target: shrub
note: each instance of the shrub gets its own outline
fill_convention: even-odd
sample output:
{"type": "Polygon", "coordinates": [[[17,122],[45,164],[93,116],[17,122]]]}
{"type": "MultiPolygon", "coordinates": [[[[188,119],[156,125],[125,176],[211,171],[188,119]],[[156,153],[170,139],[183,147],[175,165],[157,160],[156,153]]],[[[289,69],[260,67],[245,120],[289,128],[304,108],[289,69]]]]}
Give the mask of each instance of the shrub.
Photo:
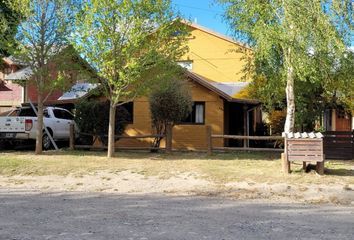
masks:
{"type": "MultiPolygon", "coordinates": [[[[92,100],[86,101],[82,101],[76,104],[76,108],[75,121],[81,133],[86,133],[91,134],[95,136],[93,140],[93,143],[97,137],[105,146],[108,142],[108,138],[109,116],[109,101],[103,102],[92,100]]],[[[119,106],[116,112],[115,135],[121,135],[124,131],[130,117],[129,113],[123,106],[119,106]]],[[[118,139],[116,137],[116,142],[118,139]]]]}
{"type": "Polygon", "coordinates": [[[286,117],[286,112],[285,110],[279,111],[280,110],[275,110],[270,113],[269,114],[269,126],[271,133],[271,135],[281,135],[284,130],[284,126],[286,117]]]}
{"type": "MultiPolygon", "coordinates": [[[[163,85],[156,89],[152,92],[149,99],[150,105],[151,115],[153,128],[158,135],[166,135],[166,128],[169,126],[173,127],[176,123],[180,122],[189,115],[192,110],[192,99],[190,94],[186,86],[186,82],[181,80],[167,80],[163,85]]],[[[162,139],[161,137],[154,138],[153,147],[158,148],[162,139]]]]}

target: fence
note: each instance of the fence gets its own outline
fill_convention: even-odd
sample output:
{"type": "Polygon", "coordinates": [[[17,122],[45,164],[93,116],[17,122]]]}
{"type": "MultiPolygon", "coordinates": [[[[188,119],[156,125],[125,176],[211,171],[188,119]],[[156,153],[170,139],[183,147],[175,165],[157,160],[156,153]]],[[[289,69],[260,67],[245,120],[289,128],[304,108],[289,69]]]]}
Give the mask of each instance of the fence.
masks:
{"type": "Polygon", "coordinates": [[[324,133],[324,152],[327,160],[328,159],[350,160],[354,159],[354,131],[351,132],[347,131],[329,131],[324,133]]]}
{"type": "Polygon", "coordinates": [[[247,141],[252,140],[256,140],[267,141],[271,140],[280,141],[278,140],[282,141],[285,139],[281,136],[252,136],[230,135],[213,135],[210,126],[207,126],[207,152],[210,156],[214,150],[219,151],[236,151],[234,150],[243,151],[259,151],[278,152],[282,152],[285,150],[281,148],[262,148],[248,147],[247,141]],[[243,147],[213,147],[212,140],[217,138],[230,139],[243,140],[244,142],[243,147]]]}
{"type": "MultiPolygon", "coordinates": [[[[147,135],[129,136],[121,135],[117,135],[114,137],[121,139],[138,139],[155,138],[159,137],[167,139],[166,140],[165,148],[157,147],[149,146],[151,147],[123,147],[115,146],[115,149],[120,150],[165,150],[167,153],[172,152],[172,129],[173,128],[169,127],[166,130],[166,135],[161,135],[155,134],[147,135]]],[[[79,149],[107,149],[107,146],[104,146],[103,143],[99,146],[87,145],[79,145],[75,144],[75,133],[74,126],[72,123],[70,126],[70,135],[69,146],[70,150],[79,149]]],[[[86,133],[80,133],[80,135],[89,136],[95,137],[94,136],[94,134],[86,133]]]]}

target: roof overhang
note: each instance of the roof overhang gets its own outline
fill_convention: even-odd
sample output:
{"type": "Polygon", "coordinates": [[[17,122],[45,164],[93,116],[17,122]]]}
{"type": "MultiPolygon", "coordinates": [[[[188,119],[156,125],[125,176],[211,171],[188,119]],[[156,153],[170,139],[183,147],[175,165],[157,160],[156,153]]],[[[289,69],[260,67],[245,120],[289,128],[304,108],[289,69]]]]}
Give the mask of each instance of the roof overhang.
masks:
{"type": "MultiPolygon", "coordinates": [[[[64,105],[75,104],[77,101],[77,99],[71,99],[69,100],[48,100],[43,103],[44,106],[53,106],[64,105]]],[[[30,106],[30,103],[28,102],[24,103],[22,103],[22,106],[30,106]]],[[[37,106],[37,102],[35,102],[31,103],[35,106],[37,106]]]]}
{"type": "Polygon", "coordinates": [[[7,81],[11,80],[15,81],[24,80],[29,80],[33,74],[33,72],[31,68],[29,67],[25,67],[15,72],[5,76],[4,80],[8,80],[7,81]]]}
{"type": "Polygon", "coordinates": [[[188,78],[202,86],[215,93],[224,99],[229,102],[239,103],[243,104],[258,105],[260,104],[260,101],[253,99],[247,99],[235,98],[226,93],[215,86],[206,79],[199,75],[191,72],[189,71],[185,71],[185,74],[188,78]]]}

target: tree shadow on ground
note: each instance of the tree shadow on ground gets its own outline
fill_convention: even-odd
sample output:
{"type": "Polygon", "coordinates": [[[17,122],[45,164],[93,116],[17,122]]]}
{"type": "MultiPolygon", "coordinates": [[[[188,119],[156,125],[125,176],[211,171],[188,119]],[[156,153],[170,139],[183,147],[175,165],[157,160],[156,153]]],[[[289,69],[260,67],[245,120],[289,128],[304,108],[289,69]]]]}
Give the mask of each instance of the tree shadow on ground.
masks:
{"type": "MultiPolygon", "coordinates": [[[[169,154],[162,152],[157,153],[153,153],[146,151],[116,151],[114,158],[136,159],[159,160],[223,160],[231,161],[244,160],[263,160],[272,161],[280,159],[280,153],[258,152],[243,152],[221,153],[215,153],[209,156],[204,152],[198,151],[200,152],[188,151],[190,152],[177,151],[169,154]]],[[[106,157],[106,151],[77,151],[61,150],[59,151],[47,151],[42,154],[47,155],[86,156],[106,157]]]]}
{"type": "Polygon", "coordinates": [[[344,168],[337,169],[325,168],[325,175],[340,176],[354,176],[354,170],[350,169],[342,169],[344,168]]]}

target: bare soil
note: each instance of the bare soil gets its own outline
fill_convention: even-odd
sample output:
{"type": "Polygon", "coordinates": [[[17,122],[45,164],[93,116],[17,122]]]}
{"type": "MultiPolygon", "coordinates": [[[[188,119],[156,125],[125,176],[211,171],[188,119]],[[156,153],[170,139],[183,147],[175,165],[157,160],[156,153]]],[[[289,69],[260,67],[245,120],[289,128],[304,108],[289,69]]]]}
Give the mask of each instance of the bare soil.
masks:
{"type": "Polygon", "coordinates": [[[301,164],[293,166],[294,172],[288,175],[282,173],[280,163],[279,156],[259,154],[218,154],[210,157],[204,154],[188,153],[177,153],[170,155],[142,153],[118,153],[114,159],[107,159],[104,153],[90,152],[49,152],[38,157],[31,152],[7,152],[0,154],[0,191],[32,191],[44,193],[59,192],[69,192],[131,194],[145,195],[150,194],[160,194],[176,196],[211,196],[238,199],[265,199],[278,202],[329,203],[348,205],[354,205],[354,161],[326,161],[326,173],[323,177],[314,172],[304,173],[301,169],[301,164]]]}
{"type": "Polygon", "coordinates": [[[300,184],[278,183],[259,183],[245,180],[236,182],[218,183],[197,175],[193,172],[186,172],[163,178],[156,176],[147,176],[127,170],[114,173],[104,170],[83,174],[70,174],[66,176],[53,175],[39,176],[25,176],[21,175],[7,176],[0,176],[0,189],[4,190],[37,191],[45,193],[48,192],[82,192],[95,193],[99,192],[106,193],[129,194],[165,194],[179,196],[197,195],[198,196],[221,196],[236,199],[266,199],[281,202],[331,203],[337,204],[354,205],[354,184],[350,184],[344,185],[336,183],[328,185],[322,184],[300,184]]]}

